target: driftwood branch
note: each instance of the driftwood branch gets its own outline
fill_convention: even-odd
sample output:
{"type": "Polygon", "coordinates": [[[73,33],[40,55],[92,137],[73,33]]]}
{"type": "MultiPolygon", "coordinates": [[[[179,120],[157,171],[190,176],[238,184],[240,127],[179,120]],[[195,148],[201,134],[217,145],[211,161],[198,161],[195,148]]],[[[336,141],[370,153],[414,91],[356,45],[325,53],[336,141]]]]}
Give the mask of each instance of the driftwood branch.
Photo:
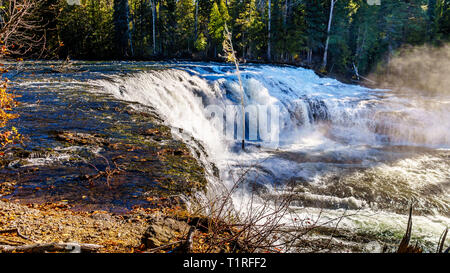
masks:
{"type": "Polygon", "coordinates": [[[67,243],[45,243],[43,244],[35,244],[16,246],[4,245],[0,245],[0,252],[7,253],[17,252],[30,253],[34,253],[57,252],[94,252],[98,250],[104,246],[93,244],[89,244],[67,243]]]}
{"type": "Polygon", "coordinates": [[[236,56],[234,49],[232,40],[232,36],[228,29],[227,25],[225,22],[224,29],[224,35],[225,39],[223,42],[223,47],[226,57],[226,61],[233,62],[235,65],[239,83],[241,94],[242,117],[243,126],[242,130],[242,142],[241,146],[242,150],[245,150],[245,109],[244,90],[243,86],[240,72],[239,67],[239,61],[236,56]]]}
{"type": "Polygon", "coordinates": [[[181,244],[186,241],[184,240],[181,240],[177,241],[167,244],[154,248],[147,250],[149,251],[143,252],[146,253],[153,253],[159,250],[165,249],[174,245],[181,244]]]}
{"type": "MultiPolygon", "coordinates": [[[[3,7],[0,11],[0,39],[2,42],[2,52],[0,53],[0,57],[4,57],[5,53],[9,56],[22,56],[35,52],[39,58],[45,50],[46,44],[46,30],[45,28],[48,24],[40,13],[41,6],[45,4],[49,7],[45,0],[11,0],[9,1],[0,1],[3,7]]],[[[51,5],[51,9],[56,9],[56,5],[51,5]]]]}

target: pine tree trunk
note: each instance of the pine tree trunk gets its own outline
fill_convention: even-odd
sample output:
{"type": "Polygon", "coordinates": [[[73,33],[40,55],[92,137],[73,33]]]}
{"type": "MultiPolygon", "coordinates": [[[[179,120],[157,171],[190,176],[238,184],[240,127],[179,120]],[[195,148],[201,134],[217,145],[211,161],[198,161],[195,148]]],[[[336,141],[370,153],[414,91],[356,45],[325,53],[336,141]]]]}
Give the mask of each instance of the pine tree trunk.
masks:
{"type": "Polygon", "coordinates": [[[313,56],[312,49],[310,48],[308,48],[307,55],[307,59],[308,65],[311,65],[312,63],[312,54],[313,56]]]}
{"type": "Polygon", "coordinates": [[[152,27],[153,45],[153,54],[156,55],[156,5],[155,1],[157,0],[151,0],[152,12],[152,27]]]}
{"type": "Polygon", "coordinates": [[[271,59],[271,0],[268,0],[268,39],[267,56],[267,60],[270,61],[271,59]]]}
{"type": "Polygon", "coordinates": [[[283,9],[283,29],[285,37],[283,39],[284,44],[283,45],[283,50],[282,54],[284,54],[284,57],[281,58],[286,62],[288,58],[287,45],[287,22],[288,12],[289,0],[285,0],[285,3],[283,9]]]}
{"type": "Polygon", "coordinates": [[[327,58],[329,42],[331,26],[332,22],[334,6],[337,1],[338,0],[331,0],[330,12],[327,31],[327,36],[324,53],[322,67],[324,69],[326,69],[327,63],[327,58]]]}
{"type": "Polygon", "coordinates": [[[199,0],[195,0],[195,40],[193,41],[196,41],[198,37],[198,5],[199,0]]]}

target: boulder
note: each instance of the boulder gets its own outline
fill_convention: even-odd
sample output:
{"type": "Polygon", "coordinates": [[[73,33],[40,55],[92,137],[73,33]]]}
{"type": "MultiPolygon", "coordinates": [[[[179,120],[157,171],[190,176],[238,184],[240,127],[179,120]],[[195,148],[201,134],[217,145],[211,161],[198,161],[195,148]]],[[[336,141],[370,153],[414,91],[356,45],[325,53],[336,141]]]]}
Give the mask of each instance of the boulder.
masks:
{"type": "Polygon", "coordinates": [[[150,220],[150,224],[148,228],[144,234],[142,238],[142,243],[148,248],[155,248],[169,243],[180,239],[185,236],[188,232],[190,227],[186,222],[176,220],[176,219],[160,216],[150,220]]]}

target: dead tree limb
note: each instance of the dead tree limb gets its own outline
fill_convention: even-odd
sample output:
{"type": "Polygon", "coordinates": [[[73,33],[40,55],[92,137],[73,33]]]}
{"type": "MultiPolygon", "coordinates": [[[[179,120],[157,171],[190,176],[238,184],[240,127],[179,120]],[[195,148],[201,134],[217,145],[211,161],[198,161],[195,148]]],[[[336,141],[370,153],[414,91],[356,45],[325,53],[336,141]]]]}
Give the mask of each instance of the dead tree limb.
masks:
{"type": "Polygon", "coordinates": [[[2,44],[1,56],[23,56],[31,53],[40,51],[40,56],[44,51],[39,49],[45,49],[46,39],[46,33],[45,29],[46,23],[43,18],[39,14],[39,10],[44,3],[44,0],[10,0],[4,2],[0,11],[0,40],[2,44]]]}
{"type": "Polygon", "coordinates": [[[175,245],[181,244],[185,242],[185,240],[180,240],[167,244],[157,247],[150,249],[147,251],[143,253],[153,253],[159,250],[167,249],[168,248],[175,245]]]}
{"type": "Polygon", "coordinates": [[[0,245],[0,252],[7,253],[17,252],[30,253],[35,253],[56,252],[93,252],[97,251],[104,246],[93,244],[89,244],[67,243],[45,243],[43,244],[35,244],[16,246],[4,245],[0,245]]]}
{"type": "Polygon", "coordinates": [[[422,249],[416,245],[417,246],[413,246],[409,245],[410,239],[411,239],[412,221],[413,204],[411,203],[409,210],[409,215],[407,227],[406,232],[398,248],[397,253],[421,253],[422,249]]]}
{"type": "MultiPolygon", "coordinates": [[[[448,231],[448,228],[446,228],[441,236],[439,240],[437,251],[437,253],[442,253],[442,252],[445,242],[448,231]]],[[[445,250],[448,251],[448,250],[449,249],[445,250]]]]}

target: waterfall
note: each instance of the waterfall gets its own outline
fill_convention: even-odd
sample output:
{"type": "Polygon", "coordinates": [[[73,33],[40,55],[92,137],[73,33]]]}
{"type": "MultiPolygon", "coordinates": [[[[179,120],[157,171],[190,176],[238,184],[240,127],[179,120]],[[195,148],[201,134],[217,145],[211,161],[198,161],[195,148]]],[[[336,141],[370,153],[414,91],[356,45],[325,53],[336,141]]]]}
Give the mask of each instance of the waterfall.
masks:
{"type": "MultiPolygon", "coordinates": [[[[317,76],[313,71],[302,68],[248,65],[243,67],[242,74],[245,92],[247,152],[242,152],[239,147],[242,126],[239,109],[240,93],[236,76],[230,66],[218,64],[200,64],[182,63],[159,69],[125,75],[117,75],[93,82],[101,91],[114,95],[117,99],[135,102],[155,108],[168,125],[175,129],[174,133],[193,146],[201,145],[205,151],[199,158],[205,165],[212,164],[219,169],[220,179],[213,178],[213,166],[207,170],[212,184],[221,182],[227,187],[231,187],[236,176],[245,168],[252,166],[252,171],[247,173],[249,184],[253,188],[264,188],[260,198],[268,198],[277,192],[276,188],[294,182],[295,188],[299,192],[297,206],[309,207],[306,212],[323,207],[334,215],[341,209],[367,210],[368,214],[377,209],[382,209],[386,214],[398,212],[408,198],[421,199],[418,206],[428,215],[436,215],[439,219],[420,219],[436,234],[441,232],[441,223],[448,224],[450,202],[446,187],[450,178],[448,155],[450,147],[450,97],[427,97],[411,94],[398,94],[389,90],[375,90],[355,85],[344,84],[336,80],[317,76]],[[433,188],[442,189],[443,193],[435,195],[421,193],[433,188]],[[417,154],[419,148],[426,152],[417,154]]],[[[373,221],[360,218],[358,223],[373,225],[373,221]]],[[[244,199],[245,191],[235,196],[236,201],[244,199]]]]}
{"type": "MultiPolygon", "coordinates": [[[[357,142],[364,144],[384,144],[427,145],[447,148],[450,144],[450,121],[446,118],[450,113],[448,102],[438,104],[432,101],[414,100],[396,97],[384,90],[373,90],[353,85],[346,85],[332,79],[319,77],[310,70],[300,68],[262,66],[243,69],[245,100],[247,105],[269,106],[276,105],[280,108],[280,140],[285,143],[295,144],[297,134],[306,128],[327,124],[329,128],[329,133],[343,140],[357,142]]],[[[212,105],[219,107],[225,112],[226,105],[238,105],[240,98],[237,78],[229,67],[219,65],[207,71],[203,67],[191,66],[151,71],[123,77],[117,77],[110,81],[104,81],[100,83],[108,92],[123,100],[133,101],[155,107],[171,126],[181,128],[191,134],[210,148],[213,153],[227,150],[223,130],[211,123],[211,112],[204,109],[212,105]]],[[[236,126],[238,131],[240,119],[235,119],[236,126]]]]}

